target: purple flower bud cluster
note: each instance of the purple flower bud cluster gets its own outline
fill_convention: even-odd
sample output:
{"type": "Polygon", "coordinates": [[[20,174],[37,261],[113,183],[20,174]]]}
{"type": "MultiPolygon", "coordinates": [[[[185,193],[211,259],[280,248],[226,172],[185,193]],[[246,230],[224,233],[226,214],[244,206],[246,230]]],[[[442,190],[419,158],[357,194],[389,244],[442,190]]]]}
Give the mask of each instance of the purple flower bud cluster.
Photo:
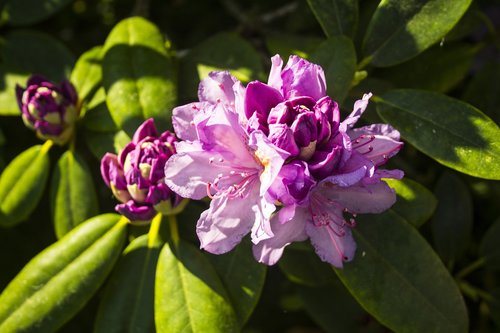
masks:
{"type": "Polygon", "coordinates": [[[177,136],[184,141],[176,144],[177,152],[165,163],[165,183],[175,192],[184,197],[198,199],[208,196],[211,200],[210,206],[201,216],[196,227],[202,248],[217,255],[229,251],[247,234],[251,234],[254,256],[261,262],[271,265],[277,262],[288,243],[309,239],[322,260],[339,267],[353,258],[356,247],[350,230],[355,226],[355,215],[362,213],[380,213],[393,205],[396,199],[394,191],[384,182],[382,178],[401,178],[404,174],[399,170],[379,169],[402,148],[398,132],[388,124],[376,124],[357,128],[353,127],[366,108],[372,94],[367,94],[355,103],[353,112],[341,122],[339,106],[326,93],[326,81],[321,67],[296,56],[291,56],[285,67],[279,55],[273,57],[268,82],[252,81],[245,87],[228,72],[213,72],[199,84],[199,101],[175,108],[173,112],[173,124],[177,136]]]}
{"type": "Polygon", "coordinates": [[[127,144],[118,156],[111,153],[106,153],[101,160],[101,174],[107,186],[110,187],[115,197],[122,203],[117,205],[115,209],[120,213],[132,221],[149,221],[159,212],[166,214],[174,213],[183,199],[175,194],[164,183],[164,167],[166,162],[175,152],[176,136],[168,131],[158,135],[153,119],[148,119],[137,129],[131,142],[127,144]]]}
{"type": "Polygon", "coordinates": [[[26,126],[35,130],[38,136],[42,139],[48,140],[49,139],[60,145],[65,144],[72,136],[79,111],[77,107],[78,100],[76,91],[73,86],[69,81],[65,80],[58,85],[52,83],[41,76],[37,75],[33,75],[28,79],[26,89],[16,85],[16,95],[18,104],[22,114],[22,118],[26,126]]]}

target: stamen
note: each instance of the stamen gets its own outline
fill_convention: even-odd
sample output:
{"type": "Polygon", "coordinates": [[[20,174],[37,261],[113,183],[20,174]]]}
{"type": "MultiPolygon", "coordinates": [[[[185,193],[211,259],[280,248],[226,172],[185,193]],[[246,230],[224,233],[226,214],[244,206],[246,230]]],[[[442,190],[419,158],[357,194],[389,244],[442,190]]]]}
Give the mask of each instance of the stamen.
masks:
{"type": "Polygon", "coordinates": [[[207,196],[211,199],[215,198],[211,195],[210,191],[211,187],[211,183],[207,183],[206,189],[207,191],[207,196]]]}

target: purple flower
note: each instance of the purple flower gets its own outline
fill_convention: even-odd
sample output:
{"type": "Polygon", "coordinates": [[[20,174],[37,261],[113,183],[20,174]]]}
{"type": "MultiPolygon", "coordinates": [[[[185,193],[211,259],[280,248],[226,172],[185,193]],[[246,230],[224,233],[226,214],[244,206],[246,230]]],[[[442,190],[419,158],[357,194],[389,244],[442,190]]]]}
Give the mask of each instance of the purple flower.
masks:
{"type": "Polygon", "coordinates": [[[73,86],[69,81],[65,80],[58,85],[52,83],[41,76],[37,75],[33,75],[28,79],[26,89],[16,85],[16,95],[18,104],[22,114],[22,118],[26,126],[35,130],[38,136],[42,139],[49,139],[58,144],[63,145],[71,138],[78,115],[78,111],[77,104],[78,100],[76,92],[73,86]]]}
{"type": "Polygon", "coordinates": [[[118,155],[106,152],[101,161],[101,174],[107,186],[111,188],[114,195],[122,204],[118,204],[115,209],[132,221],[149,221],[159,212],[166,214],[176,213],[181,207],[182,198],[171,191],[164,183],[164,168],[167,161],[175,152],[174,144],[177,140],[173,134],[168,131],[163,132],[159,137],[153,119],[148,119],[137,129],[132,139],[118,155]]]}
{"type": "MultiPolygon", "coordinates": [[[[271,145],[263,133],[257,130],[248,135],[239,122],[238,115],[231,108],[232,98],[212,104],[204,100],[201,104],[204,109],[192,108],[200,104],[174,109],[173,116],[178,134],[181,138],[189,138],[193,140],[181,142],[176,144],[177,154],[171,157],[165,167],[165,182],[174,191],[184,197],[198,199],[208,196],[212,199],[209,208],[203,212],[197,224],[197,232],[202,248],[212,253],[219,254],[229,251],[241,241],[242,237],[251,232],[254,243],[273,236],[269,228],[269,219],[275,208],[266,193],[275,179],[288,154],[271,145]],[[186,124],[185,127],[178,124],[186,124]]],[[[221,78],[229,78],[228,74],[223,74],[221,78]]],[[[221,92],[225,91],[221,84],[221,92]]]]}
{"type": "Polygon", "coordinates": [[[203,248],[213,253],[223,253],[233,248],[251,228],[255,256],[259,261],[271,265],[278,261],[285,247],[292,242],[310,239],[321,259],[338,267],[353,258],[356,247],[350,229],[354,227],[356,213],[379,213],[389,208],[395,201],[395,194],[381,178],[401,178],[404,174],[400,170],[387,171],[379,168],[398,152],[402,145],[397,131],[387,124],[378,124],[357,128],[352,128],[366,109],[371,93],[355,103],[353,112],[341,123],[338,104],[326,95],[326,82],[322,68],[296,56],[292,56],[284,67],[280,57],[275,55],[267,84],[257,81],[250,82],[246,88],[227,72],[214,72],[200,83],[198,102],[174,108],[173,119],[175,131],[180,138],[189,141],[177,145],[178,153],[169,160],[166,167],[166,183],[173,190],[183,196],[199,199],[207,195],[213,198],[209,210],[203,213],[198,223],[197,231],[203,248]],[[249,179],[239,175],[243,167],[250,167],[253,178],[249,179]]]}

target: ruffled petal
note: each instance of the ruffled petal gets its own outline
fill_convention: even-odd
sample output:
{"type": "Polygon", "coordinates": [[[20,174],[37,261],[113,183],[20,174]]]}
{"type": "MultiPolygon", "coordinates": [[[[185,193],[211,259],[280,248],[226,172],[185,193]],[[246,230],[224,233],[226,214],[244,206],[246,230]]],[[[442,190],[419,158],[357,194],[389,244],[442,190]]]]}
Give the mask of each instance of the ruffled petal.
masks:
{"type": "Polygon", "coordinates": [[[253,243],[256,244],[261,241],[273,237],[274,235],[271,229],[270,221],[271,215],[276,209],[275,205],[265,196],[260,197],[255,199],[260,200],[260,205],[254,205],[252,208],[255,214],[255,221],[252,227],[251,232],[251,238],[253,243]]]}
{"type": "Polygon", "coordinates": [[[384,124],[375,124],[373,125],[367,126],[349,131],[348,133],[353,143],[353,148],[370,160],[377,166],[379,166],[387,162],[387,160],[399,152],[403,145],[403,143],[399,141],[399,132],[391,127],[390,125],[384,124]]]}
{"type": "Polygon", "coordinates": [[[379,181],[378,183],[366,184],[361,183],[347,187],[337,186],[335,184],[327,182],[323,182],[316,188],[317,194],[314,195],[321,195],[330,201],[334,202],[341,208],[345,208],[351,213],[380,213],[391,207],[396,201],[396,196],[394,190],[388,186],[385,182],[379,181]]]}
{"type": "Polygon", "coordinates": [[[350,229],[340,227],[334,223],[319,226],[312,223],[306,223],[305,229],[316,252],[322,261],[327,262],[336,267],[342,268],[344,262],[352,261],[356,250],[356,244],[352,236],[350,229]]]}
{"type": "Polygon", "coordinates": [[[198,91],[198,95],[200,102],[209,102],[214,104],[219,102],[224,103],[228,105],[234,105],[235,97],[233,89],[233,85],[237,82],[240,82],[236,78],[227,71],[213,71],[208,74],[208,77],[202,80],[199,85],[198,91]]]}
{"type": "Polygon", "coordinates": [[[369,99],[370,99],[372,95],[373,94],[369,93],[368,94],[364,94],[361,100],[357,100],[354,105],[353,111],[352,112],[341,124],[341,130],[345,132],[349,129],[353,127],[354,125],[359,119],[368,106],[369,99]]]}
{"type": "Polygon", "coordinates": [[[281,92],[282,91],[283,81],[281,77],[281,73],[283,64],[283,59],[282,61],[281,57],[277,54],[271,58],[271,62],[272,64],[268,80],[268,85],[272,87],[281,92]]]}
{"type": "Polygon", "coordinates": [[[198,221],[196,231],[201,244],[200,247],[211,253],[218,254],[225,253],[233,249],[252,228],[254,221],[263,219],[263,217],[256,215],[263,210],[256,206],[260,204],[258,193],[258,189],[253,188],[243,197],[232,197],[222,194],[218,195],[211,201],[209,209],[203,212],[198,221]]]}
{"type": "Polygon", "coordinates": [[[308,209],[296,206],[292,216],[294,217],[285,223],[280,223],[278,216],[274,216],[271,220],[271,228],[274,235],[273,237],[259,242],[259,243],[253,246],[253,253],[256,260],[267,265],[275,265],[281,257],[285,247],[293,242],[304,241],[307,237],[305,230],[305,226],[307,219],[310,218],[308,209]]]}
{"type": "Polygon", "coordinates": [[[320,66],[309,62],[297,56],[291,55],[285,67],[281,73],[281,75],[283,82],[283,94],[286,99],[301,96],[309,96],[316,100],[318,100],[326,95],[326,82],[323,70],[320,66]]]}
{"type": "Polygon", "coordinates": [[[156,127],[154,123],[154,119],[153,118],[149,118],[140,125],[135,132],[133,138],[132,137],[132,142],[137,143],[143,139],[149,136],[150,137],[158,137],[158,135],[156,127]]]}
{"type": "Polygon", "coordinates": [[[263,83],[258,81],[252,81],[247,85],[245,99],[245,115],[249,118],[256,112],[259,119],[267,119],[270,111],[277,105],[283,101],[283,97],[279,91],[274,88],[263,83]]]}
{"type": "Polygon", "coordinates": [[[132,221],[148,221],[152,219],[157,213],[153,207],[149,205],[137,205],[132,199],[126,203],[117,205],[115,206],[115,210],[132,221]]]}

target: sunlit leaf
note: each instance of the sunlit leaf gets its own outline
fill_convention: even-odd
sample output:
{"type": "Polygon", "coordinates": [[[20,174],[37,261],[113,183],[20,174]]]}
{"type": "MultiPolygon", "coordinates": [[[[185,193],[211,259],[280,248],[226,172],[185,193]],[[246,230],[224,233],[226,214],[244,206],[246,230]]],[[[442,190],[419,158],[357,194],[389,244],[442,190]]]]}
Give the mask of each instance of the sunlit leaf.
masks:
{"type": "Polygon", "coordinates": [[[441,164],[467,174],[486,179],[500,179],[500,128],[491,119],[475,108],[470,105],[455,99],[435,93],[408,89],[389,92],[376,99],[378,112],[381,117],[400,131],[403,138],[415,147],[441,164]]]}
{"type": "Polygon", "coordinates": [[[102,57],[102,46],[96,46],[81,55],[77,61],[69,79],[75,87],[80,101],[86,101],[97,89],[102,79],[101,65],[102,57]]]}

